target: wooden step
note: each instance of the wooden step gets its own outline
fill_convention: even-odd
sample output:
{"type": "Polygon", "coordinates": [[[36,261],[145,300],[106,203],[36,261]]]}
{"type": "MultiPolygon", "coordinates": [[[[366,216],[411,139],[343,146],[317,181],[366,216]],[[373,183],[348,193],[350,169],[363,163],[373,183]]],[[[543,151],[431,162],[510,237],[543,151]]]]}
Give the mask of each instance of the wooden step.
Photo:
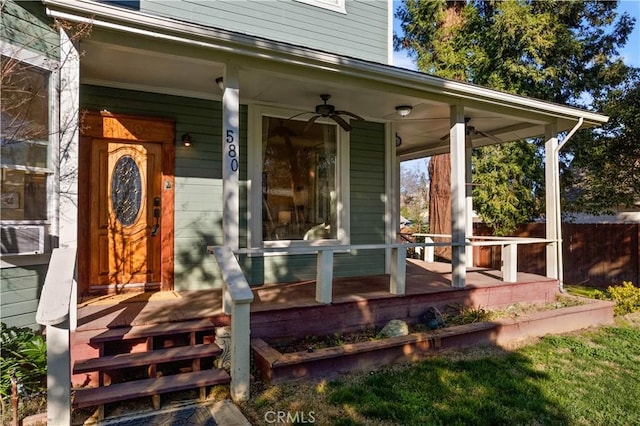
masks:
{"type": "Polygon", "coordinates": [[[130,353],[79,360],[74,363],[74,374],[96,371],[103,371],[114,370],[124,368],[171,362],[209,357],[214,357],[220,355],[222,351],[216,344],[198,344],[196,345],[175,347],[164,349],[159,349],[146,352],[130,353]]]}
{"type": "Polygon", "coordinates": [[[73,407],[78,408],[88,407],[142,397],[152,396],[164,393],[181,391],[190,389],[229,383],[231,379],[228,373],[220,368],[160,377],[121,383],[95,388],[84,388],[74,389],[73,407]]]}
{"type": "Polygon", "coordinates": [[[203,331],[214,330],[215,326],[209,319],[202,319],[200,320],[195,320],[166,323],[161,323],[150,325],[137,326],[116,328],[110,329],[92,337],[89,340],[91,344],[118,341],[122,341],[150,337],[203,331]]]}

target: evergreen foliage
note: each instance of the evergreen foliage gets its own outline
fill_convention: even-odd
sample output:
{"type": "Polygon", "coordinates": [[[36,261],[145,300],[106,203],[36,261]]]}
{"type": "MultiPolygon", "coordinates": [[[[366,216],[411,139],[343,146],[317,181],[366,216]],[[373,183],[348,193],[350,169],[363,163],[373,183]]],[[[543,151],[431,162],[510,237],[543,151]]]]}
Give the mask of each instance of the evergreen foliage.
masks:
{"type": "MultiPolygon", "coordinates": [[[[415,61],[420,70],[446,78],[478,84],[494,89],[545,100],[612,112],[617,112],[611,102],[626,93],[633,96],[627,83],[633,70],[626,66],[618,51],[627,41],[635,22],[629,15],[617,13],[617,2],[586,1],[556,2],[516,0],[504,1],[460,1],[406,0],[396,11],[404,34],[393,36],[396,50],[405,50],[415,61]]],[[[540,199],[540,190],[544,185],[544,167],[540,141],[532,140],[475,149],[473,180],[483,184],[474,188],[474,206],[484,221],[492,226],[498,234],[510,233],[515,224],[527,221],[540,215],[544,206],[540,199]],[[480,176],[486,170],[493,170],[488,176],[480,176]]],[[[595,130],[583,133],[586,140],[593,135],[592,146],[610,140],[610,131],[595,130]]],[[[580,165],[588,164],[591,151],[581,150],[580,165]]],[[[565,166],[570,166],[573,152],[567,151],[564,158],[565,166]]],[[[619,146],[621,151],[630,154],[627,146],[619,146]]],[[[593,188],[591,197],[597,197],[597,188],[593,188]]],[[[593,175],[591,181],[599,179],[601,175],[593,175]]],[[[616,154],[609,151],[601,155],[616,154]]]]}
{"type": "Polygon", "coordinates": [[[598,102],[604,113],[610,116],[609,122],[600,129],[592,132],[582,132],[576,135],[577,142],[573,144],[573,157],[566,178],[568,184],[572,191],[568,194],[572,203],[566,207],[574,211],[582,211],[595,214],[611,212],[612,207],[630,208],[640,204],[640,70],[634,70],[632,77],[618,87],[608,92],[604,98],[598,102]]]}
{"type": "Polygon", "coordinates": [[[11,379],[13,378],[17,381],[20,394],[30,396],[46,392],[47,356],[45,339],[42,335],[29,328],[19,327],[8,327],[5,323],[1,323],[0,338],[1,353],[0,360],[0,397],[7,402],[11,395],[11,379]]]}

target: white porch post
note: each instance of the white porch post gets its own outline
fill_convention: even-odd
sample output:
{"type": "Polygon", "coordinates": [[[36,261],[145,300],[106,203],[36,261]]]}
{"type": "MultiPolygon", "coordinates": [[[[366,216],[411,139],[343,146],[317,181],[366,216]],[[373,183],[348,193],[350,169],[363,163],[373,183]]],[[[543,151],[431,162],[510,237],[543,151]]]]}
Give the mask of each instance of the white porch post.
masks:
{"type": "Polygon", "coordinates": [[[223,244],[235,251],[239,248],[239,166],[240,160],[239,153],[239,69],[232,64],[227,64],[224,76],[224,88],[222,101],[223,113],[222,153],[223,163],[223,244]]]}
{"type": "MultiPolygon", "coordinates": [[[[467,137],[465,153],[465,173],[466,177],[465,194],[466,227],[466,235],[465,239],[471,238],[473,234],[473,212],[472,189],[473,189],[472,182],[473,182],[472,175],[472,150],[473,150],[470,138],[467,137]]],[[[466,255],[466,266],[469,268],[474,266],[473,246],[467,246],[465,251],[466,255]]],[[[465,133],[466,135],[466,128],[465,133]]]]}
{"type": "Polygon", "coordinates": [[[59,71],[59,112],[58,116],[59,136],[59,151],[53,153],[56,172],[56,182],[57,188],[52,193],[58,194],[57,206],[52,209],[56,216],[52,221],[52,228],[56,228],[54,222],[58,224],[58,229],[51,229],[52,233],[58,236],[58,247],[77,247],[78,201],[78,176],[79,160],[78,153],[80,74],[79,54],[75,45],[66,32],[61,28],[60,33],[61,67],[59,71]],[[65,196],[60,196],[61,192],[65,196]]]}
{"type": "Polygon", "coordinates": [[[465,287],[466,277],[466,232],[467,228],[466,223],[467,216],[466,211],[465,189],[466,159],[464,107],[460,104],[450,105],[450,150],[451,172],[451,190],[452,250],[452,287],[465,287]]]}
{"type": "Polygon", "coordinates": [[[559,208],[557,201],[558,197],[556,193],[556,184],[558,172],[557,149],[558,145],[557,130],[557,126],[554,122],[545,126],[545,189],[546,211],[546,238],[557,241],[552,244],[548,244],[546,250],[546,277],[559,279],[558,251],[561,247],[558,225],[559,220],[558,216],[559,208]]]}
{"type": "MultiPolygon", "coordinates": [[[[388,188],[385,200],[385,205],[386,213],[385,217],[386,231],[386,243],[389,244],[395,243],[398,239],[398,234],[400,227],[400,161],[396,155],[396,141],[395,126],[388,124],[385,127],[385,168],[390,171],[385,174],[385,187],[388,188]]],[[[388,247],[385,251],[385,274],[391,274],[392,267],[392,250],[388,247]]]]}

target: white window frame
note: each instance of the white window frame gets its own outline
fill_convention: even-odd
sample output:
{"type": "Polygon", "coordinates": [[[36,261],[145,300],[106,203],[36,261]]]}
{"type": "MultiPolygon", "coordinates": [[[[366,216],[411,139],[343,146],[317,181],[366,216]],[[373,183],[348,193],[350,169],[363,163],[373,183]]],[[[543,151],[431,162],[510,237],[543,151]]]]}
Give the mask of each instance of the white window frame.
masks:
{"type": "MultiPolygon", "coordinates": [[[[50,234],[58,214],[57,207],[59,200],[58,184],[59,174],[56,164],[59,156],[59,129],[57,91],[59,76],[59,60],[51,58],[42,53],[31,50],[25,47],[12,44],[5,41],[0,41],[0,53],[5,56],[41,69],[49,73],[48,90],[49,131],[47,161],[46,167],[36,167],[16,165],[12,167],[1,166],[4,168],[42,173],[47,175],[47,220],[0,220],[0,226],[32,225],[43,226],[46,237],[50,234]]],[[[1,254],[2,262],[0,262],[0,268],[16,266],[24,264],[39,264],[46,260],[50,248],[45,239],[45,255],[1,254]],[[20,259],[26,256],[33,257],[33,262],[25,262],[20,259]]]]}
{"type": "MultiPolygon", "coordinates": [[[[324,119],[318,119],[316,123],[336,125],[337,129],[336,170],[336,204],[337,234],[335,239],[263,241],[262,216],[262,117],[266,116],[286,119],[302,112],[294,110],[261,105],[249,105],[249,114],[248,169],[247,173],[248,183],[248,207],[249,217],[248,224],[248,243],[251,248],[304,247],[350,245],[350,199],[349,166],[350,162],[349,153],[349,133],[345,131],[332,120],[324,119]]],[[[304,120],[305,116],[300,117],[304,120]]]]}
{"type": "Polygon", "coordinates": [[[328,0],[294,0],[296,1],[307,4],[317,7],[336,12],[346,14],[346,0],[334,0],[336,1],[328,0]]]}

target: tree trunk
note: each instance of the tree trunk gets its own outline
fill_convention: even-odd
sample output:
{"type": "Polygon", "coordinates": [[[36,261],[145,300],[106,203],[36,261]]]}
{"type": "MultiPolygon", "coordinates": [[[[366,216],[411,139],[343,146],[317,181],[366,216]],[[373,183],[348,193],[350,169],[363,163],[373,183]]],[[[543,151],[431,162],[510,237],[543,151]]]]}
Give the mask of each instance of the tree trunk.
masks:
{"type": "MultiPolygon", "coordinates": [[[[432,157],[429,163],[428,171],[430,180],[429,197],[429,232],[436,234],[451,234],[451,179],[450,158],[450,154],[443,154],[432,157]]],[[[451,261],[451,247],[435,247],[435,256],[451,261]]],[[[434,238],[434,242],[439,242],[450,241],[450,239],[434,238]]]]}

